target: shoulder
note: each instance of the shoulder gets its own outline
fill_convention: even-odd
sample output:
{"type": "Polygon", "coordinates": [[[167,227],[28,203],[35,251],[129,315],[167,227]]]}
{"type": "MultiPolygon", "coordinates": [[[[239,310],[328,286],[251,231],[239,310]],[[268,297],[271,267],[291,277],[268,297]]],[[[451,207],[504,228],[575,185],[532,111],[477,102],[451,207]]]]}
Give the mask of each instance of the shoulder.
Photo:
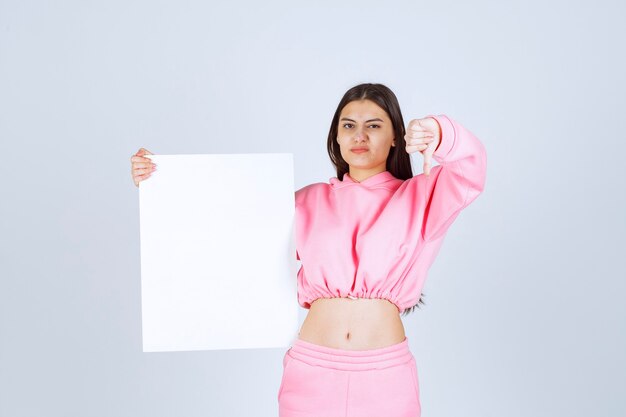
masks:
{"type": "Polygon", "coordinates": [[[321,194],[326,193],[330,190],[329,184],[320,182],[307,185],[295,191],[295,199],[296,205],[301,204],[312,198],[315,198],[321,194]]]}

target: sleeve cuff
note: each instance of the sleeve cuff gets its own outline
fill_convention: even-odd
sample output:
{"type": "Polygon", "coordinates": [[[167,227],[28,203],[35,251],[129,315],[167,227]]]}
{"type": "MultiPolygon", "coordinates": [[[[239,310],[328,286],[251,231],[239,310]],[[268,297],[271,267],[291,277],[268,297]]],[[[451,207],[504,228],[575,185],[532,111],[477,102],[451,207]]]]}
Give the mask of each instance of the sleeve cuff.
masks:
{"type": "Polygon", "coordinates": [[[431,115],[425,116],[435,119],[439,124],[441,131],[440,143],[437,149],[433,154],[433,158],[440,163],[444,161],[454,146],[456,138],[456,134],[452,123],[448,117],[442,114],[438,115],[431,115]]]}

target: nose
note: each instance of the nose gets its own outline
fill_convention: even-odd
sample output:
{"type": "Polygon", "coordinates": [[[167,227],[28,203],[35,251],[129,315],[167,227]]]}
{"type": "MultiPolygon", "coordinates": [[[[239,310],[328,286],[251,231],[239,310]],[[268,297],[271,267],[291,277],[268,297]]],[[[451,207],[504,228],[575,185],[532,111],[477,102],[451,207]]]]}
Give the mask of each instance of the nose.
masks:
{"type": "Polygon", "coordinates": [[[363,129],[364,128],[358,128],[360,129],[356,129],[354,135],[354,140],[357,141],[362,141],[367,139],[367,135],[363,129]]]}

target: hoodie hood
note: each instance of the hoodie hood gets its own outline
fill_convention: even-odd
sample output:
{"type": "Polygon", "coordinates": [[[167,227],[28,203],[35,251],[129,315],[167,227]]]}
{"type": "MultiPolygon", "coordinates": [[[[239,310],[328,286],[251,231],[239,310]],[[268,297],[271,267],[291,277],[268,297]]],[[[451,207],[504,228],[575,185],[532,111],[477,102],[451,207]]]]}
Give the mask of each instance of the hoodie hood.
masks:
{"type": "Polygon", "coordinates": [[[368,188],[371,188],[380,184],[391,181],[403,181],[393,176],[390,171],[386,170],[379,173],[373,175],[360,182],[357,181],[352,178],[349,173],[346,172],[343,177],[343,181],[339,180],[336,176],[329,179],[329,184],[333,189],[337,189],[342,188],[348,186],[360,186],[368,188]]]}

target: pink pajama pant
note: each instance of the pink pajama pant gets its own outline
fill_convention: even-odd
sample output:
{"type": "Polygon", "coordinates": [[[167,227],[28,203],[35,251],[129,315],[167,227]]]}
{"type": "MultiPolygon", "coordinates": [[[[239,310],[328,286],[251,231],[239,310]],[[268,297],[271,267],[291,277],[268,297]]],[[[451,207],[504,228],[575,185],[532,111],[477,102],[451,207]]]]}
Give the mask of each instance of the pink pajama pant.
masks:
{"type": "Polygon", "coordinates": [[[406,337],[402,342],[382,348],[366,350],[346,350],[327,347],[296,339],[284,355],[282,379],[278,393],[279,417],[419,417],[421,413],[418,376],[415,359],[408,347],[408,340],[406,337]]]}

